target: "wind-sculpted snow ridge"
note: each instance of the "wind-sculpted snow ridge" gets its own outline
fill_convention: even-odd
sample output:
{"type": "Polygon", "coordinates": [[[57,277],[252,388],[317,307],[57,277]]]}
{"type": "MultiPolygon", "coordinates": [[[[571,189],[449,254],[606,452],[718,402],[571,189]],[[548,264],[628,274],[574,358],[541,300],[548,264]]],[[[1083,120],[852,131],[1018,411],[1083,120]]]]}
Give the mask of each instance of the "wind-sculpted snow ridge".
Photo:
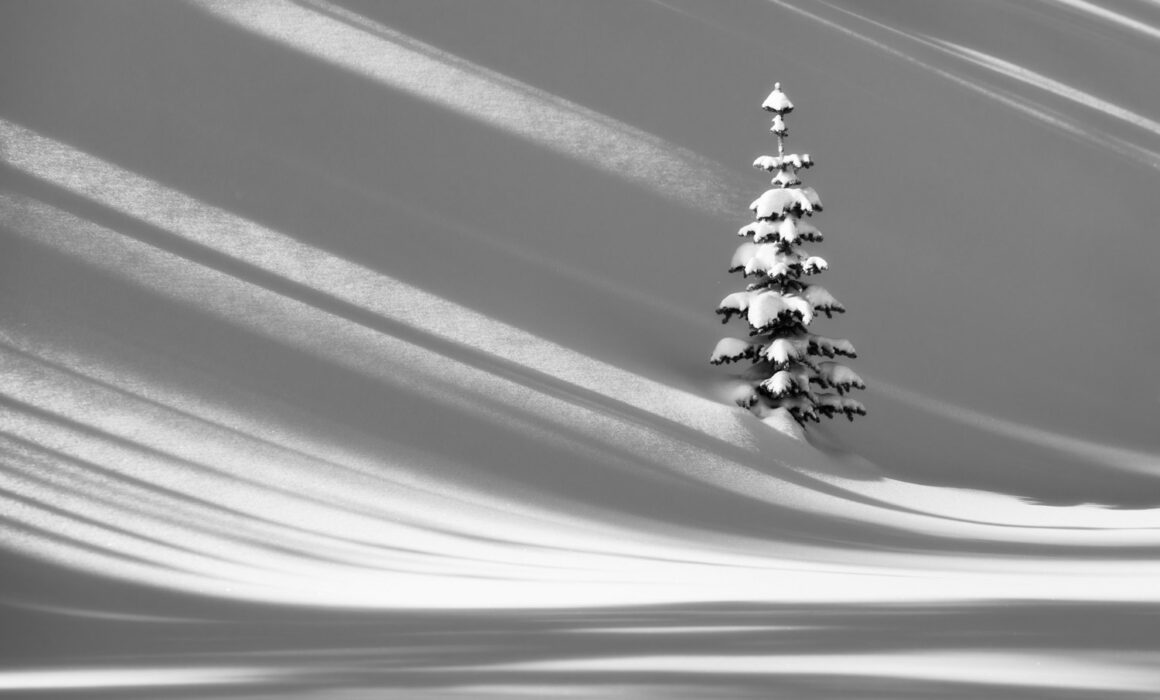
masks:
{"type": "MultiPolygon", "coordinates": [[[[940,551],[966,541],[1021,548],[1160,545],[1160,524],[1152,510],[1106,520],[1082,509],[1041,509],[1008,501],[1009,519],[981,522],[916,511],[915,503],[881,501],[856,482],[822,490],[799,470],[834,471],[819,454],[752,431],[749,450],[733,447],[745,425],[736,412],[659,387],[365,270],[12,124],[4,124],[5,160],[14,168],[149,226],[130,237],[23,195],[4,195],[3,225],[16,239],[139,289],[359,376],[388,392],[403,392],[452,415],[460,412],[557,452],[613,467],[604,488],[646,477],[661,504],[694,484],[699,500],[762,504],[757,516],[779,542],[776,555],[739,520],[722,532],[685,511],[592,515],[609,507],[565,492],[512,504],[509,496],[463,481],[456,466],[435,467],[424,455],[340,456],[333,444],[291,439],[293,428],[264,426],[222,407],[240,398],[201,404],[139,378],[131,368],[71,355],[10,323],[4,339],[6,453],[12,470],[4,476],[10,526],[5,528],[7,546],[85,569],[168,587],[246,598],[320,604],[404,607],[563,605],[714,600],[1037,598],[1050,577],[1053,597],[1087,597],[1093,584],[1114,599],[1152,599],[1153,568],[1125,560],[974,561],[975,573],[944,575],[972,557],[940,551]],[[828,532],[849,518],[881,529],[865,544],[911,542],[912,552],[895,554],[808,543],[815,528],[828,532]],[[769,472],[768,454],[795,462],[769,472]],[[854,572],[867,578],[853,590],[841,581],[854,572]],[[67,539],[46,539],[37,532],[65,533],[67,539]],[[194,256],[190,243],[215,254],[194,256]],[[1083,530],[1071,525],[1086,512],[1083,530]]],[[[963,511],[993,512],[994,498],[981,494],[985,507],[963,511]]]]}
{"type": "Polygon", "coordinates": [[[1100,5],[1082,0],[1048,0],[1095,16],[1114,24],[1131,29],[1153,39],[1160,39],[1160,28],[1154,25],[1146,23],[1125,14],[1118,13],[1100,5]]]}
{"type": "MultiPolygon", "coordinates": [[[[854,599],[1038,597],[1044,577],[1067,579],[1053,584],[1052,597],[1085,596],[1097,579],[1105,596],[1133,599],[1154,594],[1140,585],[1156,573],[1130,561],[989,563],[993,576],[963,575],[930,586],[960,555],[937,554],[940,539],[1061,547],[1156,546],[1160,538],[1153,512],[1115,519],[1104,529],[1097,517],[1075,532],[1073,511],[1035,520],[1039,529],[918,514],[911,505],[876,503],[855,490],[825,492],[759,471],[770,446],[768,436],[752,435],[761,453],[733,448],[736,413],[706,405],[693,416],[723,416],[720,435],[675,430],[666,415],[677,395],[602,397],[596,390],[648,390],[650,383],[612,382],[618,370],[572,357],[562,351],[524,354],[536,340],[390,281],[13,125],[5,125],[7,164],[125,214],[285,280],[256,283],[166,250],[167,238],[133,239],[21,195],[5,196],[5,227],[31,244],[119,278],[126,283],[352,371],[392,391],[402,390],[436,405],[480,416],[514,434],[586,457],[681,476],[714,492],[775,507],[765,517],[785,538],[773,557],[743,529],[722,541],[688,518],[663,534],[632,534],[660,528],[637,524],[610,537],[605,524],[622,519],[562,510],[571,517],[555,524],[549,500],[517,508],[456,480],[428,482],[418,464],[385,467],[405,480],[394,499],[367,487],[384,468],[380,460],[335,463],[331,446],[306,446],[302,454],[286,454],[281,432],[235,433],[238,418],[170,406],[129,371],[50,361],[49,344],[11,331],[6,339],[7,451],[17,474],[6,476],[11,517],[24,526],[8,532],[8,545],[90,569],[158,584],[234,596],[334,605],[417,606],[493,606],[727,599],[854,599]],[[885,555],[795,542],[786,526],[805,513],[825,521],[854,518],[918,543],[921,554],[885,555]],[[361,306],[381,318],[488,353],[511,363],[509,368],[362,320],[296,291],[301,287],[361,306]],[[34,532],[66,533],[72,542],[99,542],[122,553],[115,557],[37,537],[34,532]],[[187,504],[178,510],[142,483],[174,489],[216,505],[187,504]],[[521,372],[521,367],[593,387],[579,396],[521,372]],[[832,576],[852,570],[879,582],[848,592],[832,576]],[[465,573],[496,579],[470,582],[470,598],[459,582],[465,573]],[[812,561],[811,571],[784,571],[803,561],[812,561]],[[621,400],[641,412],[623,414],[621,400]],[[893,579],[907,570],[909,586],[893,579]]],[[[798,449],[799,466],[828,470],[807,450],[798,449]]]]}
{"type": "Polygon", "coordinates": [[[385,276],[297,242],[288,237],[195,201],[180,193],[0,119],[0,137],[5,145],[2,157],[12,167],[206,247],[211,250],[278,275],[290,283],[330,296],[335,300],[417,328],[439,337],[610,397],[642,410],[659,412],[666,417],[731,442],[744,442],[744,433],[733,416],[716,404],[619,370],[385,276]]]}
{"type": "MultiPolygon", "coordinates": [[[[778,6],[855,38],[908,63],[919,66],[956,84],[1069,134],[1073,137],[1114,151],[1125,157],[1160,170],[1160,152],[1149,145],[1126,139],[1102,129],[1094,128],[1090,122],[1070,116],[1043,104],[1037,100],[1001,89],[923,60],[910,52],[874,38],[843,23],[781,0],[768,0],[778,6]]],[[[813,0],[819,8],[838,12],[843,17],[936,50],[946,55],[951,55],[1098,110],[1156,134],[1157,122],[1030,71],[965,47],[903,31],[822,0],[813,0]]]]}
{"type": "MultiPolygon", "coordinates": [[[[1160,683],[1160,447],[1155,441],[1155,244],[1157,3],[1110,6],[1084,0],[987,5],[948,3],[613,3],[299,2],[43,3],[0,4],[0,544],[0,630],[0,696],[375,699],[523,697],[849,700],[1153,698],[1160,683]],[[788,261],[742,252],[742,268],[858,260],[836,295],[848,304],[876,409],[873,419],[795,441],[729,405],[702,378],[722,246],[744,222],[721,197],[746,190],[721,163],[749,160],[743,103],[776,73],[818,107],[817,156],[834,197],[832,229],[759,230],[758,237],[798,235],[821,257],[788,261]]],[[[844,340],[816,337],[770,346],[771,362],[787,361],[810,343],[842,356],[844,340]]],[[[737,338],[719,349],[729,358],[752,351],[737,338]]]]}

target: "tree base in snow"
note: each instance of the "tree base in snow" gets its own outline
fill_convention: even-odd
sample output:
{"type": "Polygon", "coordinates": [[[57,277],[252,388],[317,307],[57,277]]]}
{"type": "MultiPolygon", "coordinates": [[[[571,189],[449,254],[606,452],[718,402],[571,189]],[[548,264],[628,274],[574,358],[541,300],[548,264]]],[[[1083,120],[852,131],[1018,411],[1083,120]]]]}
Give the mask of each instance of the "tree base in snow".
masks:
{"type": "Polygon", "coordinates": [[[762,423],[780,432],[798,440],[805,441],[806,437],[802,426],[786,408],[777,408],[769,410],[768,414],[761,418],[762,423]]]}

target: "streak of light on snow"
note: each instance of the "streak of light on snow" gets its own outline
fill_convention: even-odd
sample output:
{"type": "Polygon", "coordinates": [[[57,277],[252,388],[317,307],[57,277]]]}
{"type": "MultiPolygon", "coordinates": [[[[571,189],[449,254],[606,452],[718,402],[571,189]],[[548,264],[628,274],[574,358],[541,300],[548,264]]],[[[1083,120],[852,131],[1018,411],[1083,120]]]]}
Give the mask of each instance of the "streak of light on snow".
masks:
{"type": "MultiPolygon", "coordinates": [[[[1073,528],[1079,509],[1038,509],[1007,498],[1006,521],[982,523],[917,512],[911,503],[886,503],[861,483],[825,490],[801,482],[801,472],[732,445],[738,412],[609,367],[256,224],[12,123],[0,122],[7,166],[165,232],[137,239],[23,195],[3,195],[2,223],[12,235],[157,295],[210,314],[226,325],[273,339],[381,384],[461,408],[522,435],[631,470],[679,475],[705,487],[769,504],[772,529],[763,537],[606,514],[546,502],[512,502],[451,478],[434,476],[426,455],[367,456],[298,436],[287,446],[284,431],[259,424],[237,426],[236,417],[210,405],[158,394],[126,369],[73,360],[12,327],[1,354],[10,404],[3,414],[8,469],[3,476],[7,547],[101,573],[162,586],[248,599],[389,607],[562,606],[714,600],[933,600],[1039,598],[1048,590],[1054,599],[1154,600],[1157,566],[1126,558],[1003,558],[942,551],[942,545],[960,540],[1039,546],[1155,545],[1160,539],[1151,511],[1101,527],[1073,528]],[[799,540],[803,515],[878,528],[881,549],[799,540]],[[261,271],[260,284],[236,267],[231,274],[166,249],[170,236],[261,271]],[[928,551],[899,552],[894,538],[930,538],[928,551]],[[422,331],[424,337],[397,337],[374,319],[422,331]],[[467,347],[494,360],[446,349],[441,343],[467,347]],[[1022,524],[1032,511],[1039,517],[1034,528],[1022,524]]],[[[824,456],[799,448],[803,468],[824,456]]],[[[1003,497],[979,496],[975,508],[990,508],[1003,497]]]]}
{"type": "Polygon", "coordinates": [[[41,692],[110,689],[155,688],[218,685],[232,685],[258,682],[267,679],[267,674],[253,669],[223,668],[147,668],[57,669],[9,671],[0,671],[0,692],[23,691],[41,692]]]}
{"type": "Polygon", "coordinates": [[[927,41],[943,48],[953,54],[976,65],[982,66],[993,71],[1047,91],[1126,122],[1160,136],[1160,123],[1061,82],[988,54],[947,41],[929,38],[927,41]]]}
{"type": "Polygon", "coordinates": [[[1160,28],[1156,27],[1123,14],[1115,12],[1104,7],[1082,0],[1050,0],[1050,1],[1073,8],[1130,29],[1155,39],[1160,39],[1160,28]]]}
{"type": "MultiPolygon", "coordinates": [[[[849,36],[910,64],[931,72],[962,87],[977,93],[1083,141],[1107,148],[1125,157],[1153,168],[1160,169],[1160,153],[1077,121],[1028,99],[989,87],[919,59],[908,53],[851,28],[841,23],[782,0],[768,0],[773,4],[849,36]]],[[[817,0],[818,4],[886,32],[925,44],[944,53],[951,53],[950,49],[944,48],[935,43],[827,3],[823,0],[817,0]]]]}
{"type": "Polygon", "coordinates": [[[1016,652],[964,649],[953,651],[862,654],[685,656],[622,656],[508,664],[491,670],[536,670],[576,673],[621,671],[710,674],[747,673],[772,676],[794,674],[866,677],[966,683],[978,685],[998,683],[1013,687],[1064,690],[1098,689],[1102,691],[1147,692],[1160,686],[1160,672],[1154,654],[1125,660],[1109,653],[1105,658],[1070,655],[1053,650],[1016,652]]]}
{"type": "Polygon", "coordinates": [[[192,4],[221,19],[246,30],[283,43],[328,62],[419,97],[578,160],[590,166],[640,185],[676,202],[724,216],[732,215],[729,193],[739,191],[741,179],[721,165],[629,125],[436,48],[325,0],[296,3],[285,0],[189,0],[192,4]]]}
{"type": "Polygon", "coordinates": [[[183,194],[7,121],[0,120],[0,138],[6,144],[3,158],[13,167],[249,264],[272,271],[287,280],[324,293],[340,301],[408,325],[602,395],[731,442],[745,443],[745,435],[733,414],[714,403],[633,374],[581,354],[354,263],[295,241],[290,237],[199,202],[183,194]]]}

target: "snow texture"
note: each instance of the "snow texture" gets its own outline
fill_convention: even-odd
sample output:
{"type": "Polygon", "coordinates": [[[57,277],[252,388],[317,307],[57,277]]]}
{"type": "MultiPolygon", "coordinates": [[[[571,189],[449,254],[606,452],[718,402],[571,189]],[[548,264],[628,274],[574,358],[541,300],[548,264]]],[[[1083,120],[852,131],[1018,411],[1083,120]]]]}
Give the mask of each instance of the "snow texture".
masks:
{"type": "MultiPolygon", "coordinates": [[[[739,3],[365,3],[283,0],[75,3],[0,3],[0,80],[7,100],[0,124],[0,363],[6,400],[0,414],[0,628],[24,634],[0,669],[0,696],[45,697],[375,698],[421,700],[474,697],[793,698],[800,700],[1154,698],[1160,685],[1160,448],[1154,275],[1159,243],[1160,14],[1150,2],[963,3],[919,0],[739,3]],[[861,416],[866,408],[832,388],[747,406],[769,367],[736,382],[702,360],[717,339],[707,306],[745,280],[723,274],[742,207],[780,167],[751,178],[695,154],[767,151],[764,111],[750,134],[705,118],[735,110],[736,85],[767,91],[773,48],[786,81],[802,81],[799,115],[836,167],[823,173],[840,198],[826,222],[835,287],[859,303],[847,333],[869,357],[857,367],[874,389],[872,419],[804,433],[796,418],[861,416]]],[[[855,352],[851,343],[794,330],[750,340],[791,369],[855,352]]]]}
{"type": "Polygon", "coordinates": [[[759,387],[763,394],[775,399],[781,399],[789,396],[807,394],[810,390],[810,375],[804,370],[787,370],[778,370],[770,377],[760,383],[759,387]]]}
{"type": "Polygon", "coordinates": [[[783,294],[777,291],[764,291],[756,294],[754,298],[747,299],[748,305],[745,316],[754,332],[761,333],[767,332],[775,326],[798,322],[808,325],[813,320],[815,307],[808,300],[794,294],[783,294]]]}
{"type": "Polygon", "coordinates": [[[857,356],[854,346],[850,341],[843,339],[834,339],[812,334],[808,334],[807,339],[810,354],[828,357],[833,357],[836,355],[840,355],[853,358],[857,356]]]}
{"type": "Polygon", "coordinates": [[[810,255],[800,262],[801,267],[804,273],[808,275],[817,274],[828,269],[828,265],[827,261],[819,256],[814,256],[810,255]]]}
{"type": "Polygon", "coordinates": [[[811,379],[823,387],[835,388],[839,394],[843,394],[855,388],[860,389],[865,389],[866,385],[860,376],[848,367],[839,363],[828,361],[817,364],[816,375],[811,379]]]}
{"type": "Polygon", "coordinates": [[[751,341],[737,338],[724,338],[716,345],[710,357],[710,362],[714,364],[730,363],[753,357],[759,347],[751,341]]]}
{"type": "Polygon", "coordinates": [[[774,91],[771,91],[762,104],[763,109],[776,113],[779,117],[792,111],[794,107],[786,95],[780,88],[780,83],[775,83],[774,91]]]}
{"type": "Polygon", "coordinates": [[[761,243],[747,242],[738,247],[731,260],[729,272],[741,271],[745,276],[754,275],[762,275],[773,281],[779,281],[786,278],[796,278],[803,274],[812,275],[828,269],[828,263],[821,257],[810,255],[804,251],[787,248],[781,243],[787,240],[781,231],[791,231],[796,241],[796,231],[792,219],[786,219],[779,227],[775,239],[778,243],[761,243]]]}
{"type": "MultiPolygon", "coordinates": [[[[799,230],[799,218],[792,216],[787,216],[778,222],[774,237],[774,240],[784,244],[791,245],[798,243],[801,238],[799,230]]],[[[759,242],[764,239],[754,238],[759,242]]]]}
{"type": "Polygon", "coordinates": [[[743,315],[748,311],[753,293],[748,291],[730,293],[719,304],[716,311],[724,316],[723,321],[727,322],[733,315],[743,315]]]}
{"type": "Polygon", "coordinates": [[[808,354],[808,342],[802,337],[781,337],[773,340],[767,344],[761,352],[761,356],[772,364],[775,369],[784,369],[792,362],[801,362],[808,354]]]}
{"type": "Polygon", "coordinates": [[[864,405],[860,402],[852,398],[830,394],[817,394],[816,399],[817,410],[827,416],[844,415],[851,421],[855,415],[865,416],[867,412],[864,405]]]}
{"type": "Polygon", "coordinates": [[[744,271],[754,258],[760,246],[753,242],[744,242],[735,251],[730,261],[729,272],[744,271]]]}
{"type": "Polygon", "coordinates": [[[796,272],[801,269],[801,259],[796,252],[784,252],[779,244],[757,244],[745,265],[743,271],[745,275],[761,274],[775,281],[786,277],[797,276],[796,272]]]}
{"type": "Polygon", "coordinates": [[[763,155],[758,157],[753,163],[753,167],[771,172],[775,170],[788,169],[792,169],[796,170],[810,168],[814,163],[810,155],[806,154],[785,154],[778,156],[763,155]]]}
{"type": "Polygon", "coordinates": [[[795,185],[801,184],[801,180],[792,169],[779,169],[771,180],[771,183],[776,187],[789,187],[795,185]]]}
{"type": "Polygon", "coordinates": [[[759,417],[765,425],[781,433],[800,441],[805,441],[806,437],[801,425],[793,416],[789,409],[783,406],[773,408],[759,412],[759,417]]]}
{"type": "Polygon", "coordinates": [[[809,222],[804,220],[799,220],[795,222],[796,230],[796,234],[801,240],[813,242],[819,242],[823,241],[823,235],[816,226],[809,222]]]}
{"type": "Polygon", "coordinates": [[[743,226],[738,231],[738,236],[750,236],[758,243],[773,241],[783,242],[788,245],[794,245],[802,241],[819,242],[823,240],[821,232],[812,224],[794,215],[789,215],[776,219],[762,219],[743,226]]]}
{"type": "Polygon", "coordinates": [[[812,189],[808,188],[795,189],[791,188],[774,188],[766,191],[749,205],[749,209],[754,212],[757,219],[770,219],[779,218],[789,214],[795,214],[800,215],[813,213],[818,208],[820,203],[812,189]]]}
{"type": "Polygon", "coordinates": [[[710,359],[715,364],[751,358],[750,376],[774,372],[763,380],[756,376],[756,394],[742,402],[760,417],[768,410],[784,409],[800,422],[842,414],[851,417],[858,412],[850,405],[828,405],[818,412],[810,386],[811,382],[823,389],[834,389],[842,395],[853,389],[865,389],[865,383],[853,370],[833,362],[815,363],[815,356],[853,355],[853,347],[846,341],[832,341],[814,336],[805,330],[819,311],[829,317],[845,308],[823,287],[803,283],[801,277],[817,275],[829,269],[828,260],[798,247],[804,240],[819,241],[822,237],[817,228],[801,220],[822,208],[820,199],[815,189],[802,186],[796,171],[813,165],[809,155],[783,154],[786,127],[783,118],[789,104],[778,85],[763,106],[774,113],[772,130],[778,134],[778,156],[759,156],[752,165],[774,173],[770,188],[749,205],[757,220],[739,229],[738,236],[750,238],[735,250],[728,270],[755,280],[747,284],[747,298],[727,297],[717,311],[726,319],[744,315],[750,326],[750,335],[765,337],[764,345],[740,344],[735,338],[721,341],[710,359]]]}
{"type": "Polygon", "coordinates": [[[828,317],[834,312],[842,313],[846,311],[845,307],[826,289],[818,285],[808,285],[801,293],[804,298],[814,310],[824,312],[828,317]]]}
{"type": "Polygon", "coordinates": [[[781,115],[779,114],[774,116],[772,120],[771,131],[780,136],[785,136],[788,132],[787,126],[781,115]]]}

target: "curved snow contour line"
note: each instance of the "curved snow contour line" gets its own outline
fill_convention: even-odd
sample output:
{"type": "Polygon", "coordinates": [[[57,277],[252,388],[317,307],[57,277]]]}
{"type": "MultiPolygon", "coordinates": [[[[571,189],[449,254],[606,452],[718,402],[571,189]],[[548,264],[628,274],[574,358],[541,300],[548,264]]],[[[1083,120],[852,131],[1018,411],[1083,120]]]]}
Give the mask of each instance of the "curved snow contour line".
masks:
{"type": "MultiPolygon", "coordinates": [[[[603,433],[614,443],[639,444],[639,455],[652,455],[673,470],[686,472],[710,483],[727,486],[730,479],[739,479],[733,487],[756,494],[768,491],[771,504],[806,499],[801,507],[827,512],[846,507],[846,514],[914,530],[940,531],[933,524],[907,523],[905,514],[896,514],[900,521],[852,504],[840,506],[830,498],[755,475],[751,475],[691,445],[667,445],[664,438],[643,427],[587,411],[480,370],[461,367],[412,344],[379,334],[332,316],[225,275],[185,263],[168,254],[34,202],[10,197],[5,198],[8,225],[14,230],[106,268],[150,289],[217,312],[229,322],[291,342],[387,381],[436,394],[449,387],[456,387],[455,401],[470,402],[475,395],[495,397],[569,424],[603,433]],[[347,338],[338,350],[329,347],[338,341],[303,341],[293,329],[306,327],[327,329],[326,338],[347,338]],[[240,297],[255,298],[255,309],[236,308],[227,302],[240,297]],[[397,373],[393,364],[384,364],[383,356],[412,370],[406,376],[397,373]],[[119,262],[130,256],[142,263],[126,272],[119,262]],[[34,227],[36,218],[44,220],[45,226],[34,227]],[[356,342],[368,344],[364,351],[355,346],[356,342]]],[[[42,386],[13,381],[9,387],[24,400],[50,400],[54,396],[42,386]]],[[[989,538],[1039,541],[1034,534],[990,532],[989,538]]],[[[1139,543],[1139,533],[1111,533],[1114,538],[1124,538],[1139,543]]],[[[944,530],[947,536],[963,536],[968,531],[944,530]]],[[[31,352],[37,344],[13,342],[31,352]]],[[[1074,542],[1073,535],[1066,535],[1061,542],[1074,542]]],[[[54,407],[64,411],[67,403],[54,407]]]]}
{"type": "Polygon", "coordinates": [[[728,216],[732,210],[729,193],[735,191],[741,176],[706,158],[622,122],[470,62],[324,0],[186,0],[211,15],[253,33],[277,41],[325,61],[485,123],[643,187],[665,198],[715,215],[728,216]]]}
{"type": "Polygon", "coordinates": [[[924,39],[911,35],[916,40],[923,41],[929,45],[940,47],[946,52],[974,64],[1064,98],[1081,105],[1101,112],[1156,135],[1160,136],[1160,123],[1068,85],[994,56],[947,41],[931,37],[924,39]]]}
{"type": "MultiPolygon", "coordinates": [[[[175,416],[118,388],[132,381],[101,385],[30,356],[37,344],[24,341],[23,352],[3,352],[7,394],[15,404],[5,410],[4,512],[17,527],[4,529],[4,545],[41,557],[142,582],[235,597],[333,605],[430,606],[545,606],[704,600],[896,600],[1037,598],[1049,587],[1056,598],[1146,599],[1154,598],[1154,568],[1134,560],[1007,561],[958,555],[897,552],[780,541],[673,528],[667,539],[626,528],[610,537],[606,523],[508,521],[445,501],[436,508],[407,507],[414,489],[375,501],[362,481],[338,479],[315,458],[293,459],[222,432],[229,420],[175,416]],[[267,521],[238,529],[230,517],[145,496],[139,484],[169,473],[162,483],[267,521]],[[332,543],[341,532],[359,539],[344,546],[332,543]],[[398,553],[398,542],[416,542],[418,551],[398,553]],[[430,526],[432,519],[445,521],[451,532],[430,526]],[[128,476],[106,480],[99,472],[128,476]]],[[[1156,543],[1155,532],[1032,530],[945,520],[781,481],[717,451],[722,440],[692,431],[678,438],[644,417],[626,420],[619,405],[570,401],[446,356],[244,279],[221,272],[26,197],[5,195],[0,215],[8,232],[155,294],[353,371],[387,387],[401,387],[509,427],[522,437],[558,444],[596,460],[611,459],[604,445],[629,457],[623,466],[681,475],[705,485],[764,501],[792,521],[798,511],[884,528],[877,536],[890,543],[892,530],[955,539],[1092,546],[1156,543]]],[[[464,340],[511,341],[508,328],[395,282],[12,124],[0,123],[7,161],[13,168],[232,258],[378,314],[393,314],[464,340]]],[[[690,410],[731,418],[737,414],[706,401],[690,410]]],[[[479,493],[465,483],[449,490],[462,502],[479,493]]],[[[513,329],[511,353],[526,350],[526,338],[513,329]]],[[[605,381],[605,368],[594,366],[592,381],[605,381]]],[[[414,474],[423,468],[405,463],[396,470],[414,474]]]]}
{"type": "MultiPolygon", "coordinates": [[[[221,428],[154,408],[142,401],[18,355],[0,353],[9,399],[36,411],[0,410],[5,439],[0,447],[11,470],[0,474],[0,499],[7,519],[24,527],[2,529],[4,545],[69,565],[156,585],[236,597],[330,605],[386,605],[396,607],[450,607],[596,604],[710,599],[711,591],[734,588],[731,597],[752,598],[756,584],[735,582],[737,565],[770,566],[769,560],[717,553],[688,543],[669,544],[626,530],[611,534],[603,523],[550,525],[541,519],[514,523],[495,514],[466,512],[462,503],[420,499],[412,489],[369,488],[364,479],[340,479],[316,459],[298,459],[242,441],[221,428]],[[187,504],[181,507],[98,474],[109,470],[133,483],[155,482],[267,522],[247,522],[187,504]]],[[[702,470],[704,479],[738,469],[691,445],[668,442],[664,436],[606,413],[574,406],[329,315],[162,252],[39,203],[6,197],[1,208],[7,228],[160,294],[195,305],[236,324],[353,369],[374,382],[395,382],[508,425],[524,440],[567,441],[567,428],[580,428],[642,461],[651,458],[675,470],[702,470]],[[549,429],[518,420],[509,405],[550,421],[549,429]]],[[[422,474],[424,464],[401,464],[401,470],[422,474]]],[[[610,459],[595,449],[590,459],[610,459]]]]}
{"type": "Polygon", "coordinates": [[[1044,1],[1067,6],[1100,18],[1109,22],[1135,31],[1155,39],[1160,39],[1160,29],[1138,20],[1082,0],[1046,0],[1044,1]]]}
{"type": "MultiPolygon", "coordinates": [[[[22,502],[4,498],[8,515],[38,531],[61,533],[67,542],[98,543],[123,554],[111,561],[87,546],[77,547],[19,532],[5,538],[5,545],[72,565],[151,583],[223,595],[322,604],[413,606],[500,605],[563,605],[724,599],[952,599],[1037,597],[1051,576],[1053,596],[1086,598],[1095,585],[1106,598],[1137,599],[1157,573],[1137,562],[1092,561],[1004,562],[957,556],[888,554],[779,542],[771,559],[769,545],[732,537],[731,548],[751,555],[715,553],[691,539],[668,547],[625,530],[618,538],[595,538],[604,553],[581,550],[570,529],[516,524],[513,548],[483,546],[477,541],[427,531],[402,507],[412,495],[367,504],[369,491],[358,483],[337,482],[308,462],[290,473],[286,457],[259,453],[228,436],[152,416],[133,400],[34,368],[17,356],[5,361],[11,398],[111,436],[114,443],[16,411],[5,416],[6,432],[25,445],[5,445],[9,461],[20,473],[5,479],[4,492],[21,495],[22,502]],[[171,469],[168,483],[306,529],[307,536],[288,538],[284,528],[248,528],[265,542],[275,533],[282,553],[239,539],[225,521],[208,523],[197,509],[175,510],[116,489],[97,499],[92,488],[66,485],[91,460],[146,480],[171,469]],[[315,554],[319,539],[339,532],[358,535],[364,546],[328,547],[325,560],[315,554]],[[398,541],[420,544],[418,559],[376,550],[398,541]],[[208,483],[193,477],[207,468],[221,472],[227,485],[208,483]],[[556,553],[526,548],[537,541],[555,543],[556,553]],[[48,460],[27,446],[41,443],[50,450],[48,460]],[[250,489],[237,482],[240,474],[257,480],[250,489]],[[849,588],[850,575],[859,575],[860,586],[849,588]],[[430,555],[453,558],[451,562],[431,562],[430,555]],[[320,504],[301,494],[326,495],[320,504]],[[49,503],[54,513],[29,503],[49,503]],[[669,564],[656,560],[672,550],[669,564]]],[[[961,538],[1110,545],[1156,541],[1155,533],[1027,531],[952,522],[840,499],[766,477],[714,456],[692,443],[674,443],[643,428],[547,399],[486,375],[449,364],[424,350],[369,332],[275,295],[37,204],[5,199],[9,228],[116,274],[132,258],[131,281],[215,312],[226,320],[265,333],[385,382],[397,376],[436,395],[452,393],[440,381],[456,385],[456,404],[478,401],[464,386],[523,405],[564,425],[581,425],[640,459],[716,486],[755,495],[781,507],[829,514],[849,520],[961,538]]],[[[429,509],[426,516],[460,528],[469,524],[455,505],[429,509]]],[[[486,515],[473,531],[502,534],[507,527],[486,515]]]]}
{"type": "Polygon", "coordinates": [[[851,654],[724,655],[720,656],[690,655],[586,657],[474,667],[493,671],[566,672],[572,674],[626,672],[678,674],[749,674],[775,676],[822,675],[829,677],[847,676],[976,685],[1002,684],[1013,688],[1136,693],[1149,693],[1160,686],[1160,674],[1156,665],[1160,658],[1152,652],[1121,658],[1111,655],[1094,655],[1051,649],[1025,651],[968,649],[951,651],[851,654]]]}
{"type": "Polygon", "coordinates": [[[155,226],[358,307],[555,378],[735,444],[747,444],[747,434],[732,409],[620,369],[492,319],[454,303],[198,201],[124,169],[12,123],[0,119],[0,157],[12,167],[155,226]]]}
{"type": "MultiPolygon", "coordinates": [[[[939,76],[1068,134],[1075,138],[1110,150],[1120,155],[1155,169],[1160,169],[1160,153],[1077,121],[1028,99],[986,86],[920,60],[905,52],[852,29],[840,23],[781,0],[767,0],[772,4],[819,23],[939,76]]],[[[934,42],[873,20],[820,0],[814,0],[817,4],[885,31],[928,47],[945,54],[966,60],[966,56],[960,55],[934,42]]]]}
{"type": "MultiPolygon", "coordinates": [[[[19,495],[19,502],[3,498],[10,518],[75,542],[96,543],[134,561],[102,562],[86,547],[70,552],[57,541],[35,541],[26,536],[5,537],[5,544],[80,566],[149,583],[235,597],[324,604],[413,606],[496,605],[563,605],[682,600],[749,599],[951,598],[1033,596],[1051,576],[1055,597],[1081,596],[1095,584],[1103,597],[1132,597],[1139,583],[1156,575],[1133,562],[1128,570],[1112,562],[1030,564],[1004,576],[986,576],[990,562],[952,557],[887,557],[805,548],[816,561],[773,571],[776,560],[711,554],[688,541],[680,548],[626,531],[616,536],[530,522],[508,524],[485,512],[481,521],[465,515],[461,504],[441,502],[416,491],[341,479],[317,459],[291,459],[275,450],[256,450],[221,430],[142,408],[139,400],[3,355],[5,375],[13,378],[12,398],[91,429],[81,431],[9,410],[0,415],[7,438],[1,446],[12,473],[0,480],[4,493],[19,495]],[[179,507],[151,491],[94,474],[85,464],[94,461],[136,481],[183,489],[232,510],[262,514],[266,524],[224,517],[214,509],[179,507]],[[446,533],[448,527],[512,539],[513,546],[497,546],[446,533]],[[678,555],[699,560],[662,562],[657,557],[678,555]],[[35,440],[51,451],[45,455],[27,447],[35,440]],[[609,553],[578,549],[595,541],[609,553]],[[392,542],[406,542],[409,551],[390,551],[392,542]],[[851,575],[859,576],[860,588],[847,590],[851,575]],[[50,503],[56,515],[29,505],[50,503]],[[1109,575],[1117,586],[1099,585],[1109,575]],[[550,551],[527,546],[551,543],[550,551]],[[94,416],[92,405],[105,408],[94,416]]],[[[164,270],[167,285],[188,286],[176,270],[164,270]]],[[[802,547],[778,546],[778,555],[802,558],[802,547]]]]}
{"type": "Polygon", "coordinates": [[[40,692],[109,689],[153,688],[197,686],[207,685],[224,686],[261,683],[286,674],[276,669],[242,668],[169,668],[144,667],[140,668],[102,668],[86,669],[80,668],[33,670],[0,670],[0,692],[13,691],[36,691],[40,692]]]}

